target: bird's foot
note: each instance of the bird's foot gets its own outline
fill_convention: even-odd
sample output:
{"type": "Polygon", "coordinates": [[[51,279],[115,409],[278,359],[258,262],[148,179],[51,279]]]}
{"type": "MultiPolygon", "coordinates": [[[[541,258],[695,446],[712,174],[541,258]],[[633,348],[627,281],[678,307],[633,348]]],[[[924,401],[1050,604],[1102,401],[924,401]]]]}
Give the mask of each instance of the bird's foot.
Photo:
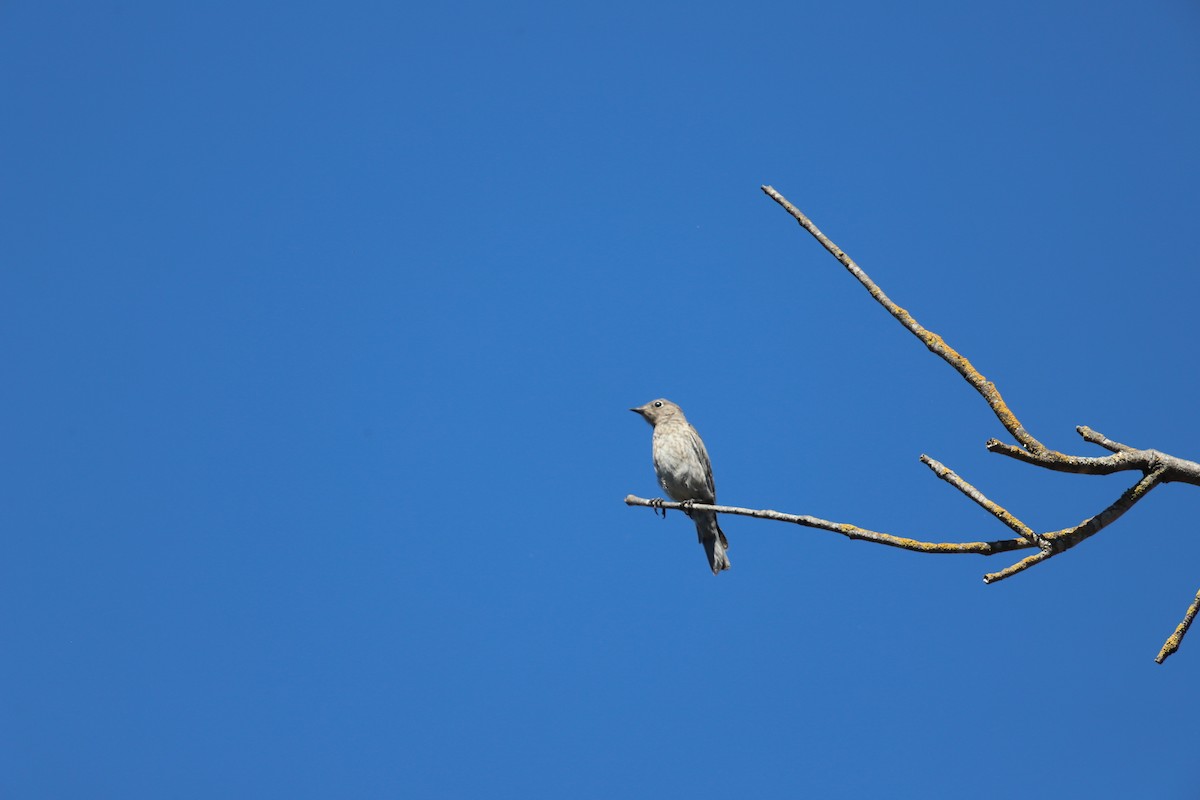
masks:
{"type": "Polygon", "coordinates": [[[666,515],[666,510],[663,506],[664,500],[661,498],[654,498],[649,501],[649,506],[653,509],[655,514],[657,515],[661,512],[662,517],[665,521],[666,515]]]}

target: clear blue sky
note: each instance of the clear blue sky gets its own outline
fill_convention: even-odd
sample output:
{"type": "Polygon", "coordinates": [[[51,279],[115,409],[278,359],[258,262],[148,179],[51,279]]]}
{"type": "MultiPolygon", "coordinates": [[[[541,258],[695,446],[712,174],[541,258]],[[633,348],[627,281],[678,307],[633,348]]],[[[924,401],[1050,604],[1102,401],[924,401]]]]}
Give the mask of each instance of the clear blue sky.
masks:
{"type": "Polygon", "coordinates": [[[1072,430],[1085,423],[1120,441],[1198,458],[1195,231],[1200,199],[1200,7],[1193,2],[927,3],[609,4],[110,3],[7,2],[0,9],[0,332],[4,357],[4,554],[0,562],[0,794],[13,798],[1195,797],[1200,632],[1161,668],[1152,659],[1200,585],[1200,491],[1169,485],[1079,549],[994,587],[979,579],[1012,559],[916,555],[740,517],[725,521],[734,569],[714,579],[686,519],[623,506],[625,494],[655,495],[648,426],[625,409],[662,395],[681,403],[708,443],[722,502],[803,513],[936,540],[1004,538],[1006,530],[929,473],[917,456],[934,455],[1040,530],[1068,526],[1099,510],[1133,480],[1048,474],[983,451],[1003,430],[969,387],[904,331],[757,187],[782,190],[905,306],[997,382],[1027,426],[1051,446],[1091,455],[1072,430]]]}

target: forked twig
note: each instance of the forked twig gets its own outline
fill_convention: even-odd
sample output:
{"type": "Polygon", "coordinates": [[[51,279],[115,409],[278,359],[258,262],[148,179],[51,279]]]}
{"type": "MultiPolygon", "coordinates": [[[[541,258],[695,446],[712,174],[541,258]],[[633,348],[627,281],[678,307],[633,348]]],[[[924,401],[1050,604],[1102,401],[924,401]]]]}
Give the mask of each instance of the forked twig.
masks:
{"type": "MultiPolygon", "coordinates": [[[[1023,426],[996,389],[967,359],[951,347],[939,336],[921,326],[909,312],[894,303],[851,258],[827,237],[797,208],[769,185],[761,189],[783,208],[850,272],[886,310],[936,354],[953,367],[985,400],[999,421],[1019,443],[1019,447],[991,439],[986,444],[987,450],[1052,470],[1084,474],[1110,474],[1122,471],[1141,471],[1143,477],[1103,511],[1071,528],[1036,535],[1006,510],[993,503],[951,471],[926,456],[921,459],[938,474],[1033,544],[1038,544],[1038,552],[1002,570],[984,576],[985,583],[993,583],[1018,573],[1078,544],[1114,522],[1153,488],[1161,483],[1178,482],[1200,486],[1200,464],[1150,449],[1138,449],[1112,440],[1083,425],[1076,430],[1084,440],[1110,451],[1110,455],[1098,457],[1071,456],[1046,447],[1023,426]]],[[[1196,613],[1197,603],[1192,603],[1184,619],[1159,653],[1158,664],[1174,652],[1196,613]]]]}
{"type": "MultiPolygon", "coordinates": [[[[1052,470],[1082,474],[1111,474],[1124,471],[1140,471],[1143,476],[1104,510],[1074,526],[1056,531],[1038,533],[937,460],[923,454],[920,459],[937,475],[1018,534],[1018,538],[984,542],[926,542],[808,516],[728,506],[690,504],[691,508],[781,521],[838,533],[847,537],[923,553],[972,553],[985,555],[1034,548],[1038,551],[1007,568],[983,576],[986,583],[998,582],[1075,546],[1114,522],[1156,486],[1173,481],[1200,486],[1200,463],[1175,457],[1156,450],[1135,448],[1112,440],[1084,425],[1075,429],[1084,440],[1110,451],[1109,455],[1094,457],[1068,455],[1045,446],[1022,425],[994,384],[986,379],[966,358],[935,333],[921,326],[909,312],[892,301],[872,279],[843,251],[826,236],[803,213],[769,185],[761,187],[852,274],[884,308],[931,351],[949,364],[981,395],[1005,429],[1015,438],[1019,446],[989,438],[985,446],[989,451],[1052,470]]],[[[1159,664],[1175,652],[1200,607],[1200,592],[1155,659],[1159,664]]],[[[628,496],[627,505],[681,508],[683,504],[628,496]]]]}

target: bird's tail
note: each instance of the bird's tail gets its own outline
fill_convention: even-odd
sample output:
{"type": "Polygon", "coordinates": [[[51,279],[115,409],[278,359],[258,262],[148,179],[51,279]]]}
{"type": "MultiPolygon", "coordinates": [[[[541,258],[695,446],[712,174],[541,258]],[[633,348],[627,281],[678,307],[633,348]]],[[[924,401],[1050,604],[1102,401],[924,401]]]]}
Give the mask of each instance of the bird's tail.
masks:
{"type": "Polygon", "coordinates": [[[694,512],[699,541],[704,547],[713,574],[717,575],[720,571],[729,569],[731,565],[727,555],[728,542],[717,521],[716,514],[710,513],[694,512]]]}

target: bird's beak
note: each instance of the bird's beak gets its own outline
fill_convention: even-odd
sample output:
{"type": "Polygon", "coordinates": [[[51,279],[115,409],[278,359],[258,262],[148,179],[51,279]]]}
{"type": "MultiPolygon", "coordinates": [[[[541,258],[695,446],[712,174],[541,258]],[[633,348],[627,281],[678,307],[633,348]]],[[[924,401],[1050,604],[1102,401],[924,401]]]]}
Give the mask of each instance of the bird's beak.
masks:
{"type": "Polygon", "coordinates": [[[644,416],[644,406],[642,407],[637,407],[628,409],[633,412],[644,416]]]}

